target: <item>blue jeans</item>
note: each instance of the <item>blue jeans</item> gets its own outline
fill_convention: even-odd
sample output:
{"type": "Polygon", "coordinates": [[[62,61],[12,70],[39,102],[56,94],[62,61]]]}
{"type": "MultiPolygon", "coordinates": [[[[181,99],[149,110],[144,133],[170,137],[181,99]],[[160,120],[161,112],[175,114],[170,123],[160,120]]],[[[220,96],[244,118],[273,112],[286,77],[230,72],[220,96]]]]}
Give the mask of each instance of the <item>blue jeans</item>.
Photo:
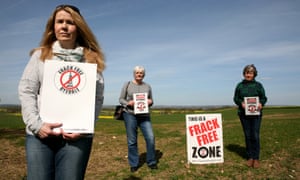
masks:
{"type": "Polygon", "coordinates": [[[83,180],[88,162],[90,154],[92,143],[93,137],[88,137],[82,138],[75,141],[67,141],[60,137],[52,137],[44,139],[40,139],[35,136],[27,135],[26,138],[26,148],[27,170],[27,180],[83,180]]]}
{"type": "Polygon", "coordinates": [[[138,132],[138,128],[139,126],[143,134],[146,144],[147,153],[146,158],[146,162],[148,166],[150,166],[156,164],[155,149],[155,139],[154,135],[150,118],[150,116],[140,115],[135,115],[130,113],[124,112],[125,125],[126,129],[127,136],[128,152],[128,157],[129,165],[132,167],[138,167],[139,165],[139,155],[137,142],[138,132]]]}
{"type": "Polygon", "coordinates": [[[246,146],[246,150],[247,158],[249,159],[253,159],[257,160],[259,159],[260,151],[260,128],[261,124],[262,116],[250,116],[240,115],[240,120],[243,128],[245,139],[246,146]]]}

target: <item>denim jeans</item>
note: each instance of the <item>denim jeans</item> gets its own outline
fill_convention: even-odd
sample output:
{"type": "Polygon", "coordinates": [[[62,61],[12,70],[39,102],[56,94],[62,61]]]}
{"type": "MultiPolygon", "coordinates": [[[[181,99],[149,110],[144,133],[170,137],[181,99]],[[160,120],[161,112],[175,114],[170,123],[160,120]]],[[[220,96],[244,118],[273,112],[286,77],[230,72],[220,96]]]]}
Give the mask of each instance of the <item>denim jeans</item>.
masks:
{"type": "Polygon", "coordinates": [[[138,127],[140,127],[146,143],[146,147],[147,151],[146,160],[147,165],[150,166],[156,164],[155,149],[155,139],[154,135],[150,118],[150,116],[140,115],[135,115],[130,113],[124,112],[125,125],[126,129],[127,136],[128,152],[128,157],[129,165],[132,167],[138,167],[139,165],[139,155],[137,142],[138,132],[138,127]]]}
{"type": "Polygon", "coordinates": [[[67,141],[60,137],[52,137],[44,139],[40,139],[35,136],[27,135],[26,138],[26,148],[27,170],[27,180],[80,180],[84,179],[84,177],[90,154],[92,143],[93,137],[88,137],[82,138],[75,141],[67,141]]]}
{"type": "Polygon", "coordinates": [[[259,159],[260,151],[260,128],[261,124],[262,116],[250,116],[240,115],[240,120],[242,125],[245,138],[246,148],[247,159],[253,159],[257,160],[259,159]]]}

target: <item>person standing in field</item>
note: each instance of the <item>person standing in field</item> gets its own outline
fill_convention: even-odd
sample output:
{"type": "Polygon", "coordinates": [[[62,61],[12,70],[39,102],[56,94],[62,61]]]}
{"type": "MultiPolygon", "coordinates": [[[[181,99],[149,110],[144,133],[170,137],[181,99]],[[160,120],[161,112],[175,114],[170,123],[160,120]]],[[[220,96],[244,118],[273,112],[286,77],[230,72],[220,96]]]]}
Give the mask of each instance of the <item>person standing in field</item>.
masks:
{"type": "MultiPolygon", "coordinates": [[[[19,83],[19,98],[21,102],[23,120],[26,126],[26,145],[27,177],[28,180],[48,180],[57,179],[80,180],[84,179],[85,173],[91,150],[93,138],[93,134],[67,133],[62,130],[58,133],[52,129],[61,127],[62,123],[45,123],[40,116],[40,106],[39,97],[43,84],[43,78],[44,64],[46,60],[54,60],[97,64],[96,96],[95,109],[95,121],[103,105],[104,79],[102,73],[105,67],[104,56],[100,47],[95,37],[80,12],[78,8],[72,5],[58,5],[49,18],[39,47],[30,52],[31,57],[26,67],[19,83]]],[[[84,104],[77,104],[84,107],[84,104]]],[[[59,100],[53,99],[54,102],[59,100]]]]}
{"type": "Polygon", "coordinates": [[[247,166],[257,168],[261,165],[259,164],[260,148],[260,129],[262,118],[262,111],[263,107],[267,101],[267,99],[263,85],[259,82],[254,79],[258,73],[255,66],[253,64],[249,65],[246,65],[243,70],[243,74],[244,78],[241,82],[238,83],[235,89],[234,96],[233,100],[238,107],[238,114],[243,130],[245,138],[246,149],[247,159],[247,166]],[[247,109],[245,99],[245,98],[249,97],[258,97],[258,104],[255,110],[259,113],[253,115],[247,115],[246,112],[247,109]]]}
{"type": "Polygon", "coordinates": [[[134,79],[131,81],[125,83],[121,91],[119,99],[120,104],[126,107],[123,114],[127,137],[128,151],[128,159],[130,167],[130,171],[133,172],[137,171],[139,167],[139,157],[137,141],[138,135],[138,128],[139,126],[145,138],[147,151],[146,160],[147,164],[150,169],[157,169],[157,163],[155,151],[155,139],[153,131],[150,117],[150,113],[148,112],[141,114],[135,114],[135,107],[138,105],[136,101],[134,101],[134,95],[137,93],[147,93],[147,103],[149,107],[153,105],[153,101],[152,92],[151,86],[143,81],[145,75],[145,71],[144,67],[140,66],[135,66],[133,73],[134,79]]]}

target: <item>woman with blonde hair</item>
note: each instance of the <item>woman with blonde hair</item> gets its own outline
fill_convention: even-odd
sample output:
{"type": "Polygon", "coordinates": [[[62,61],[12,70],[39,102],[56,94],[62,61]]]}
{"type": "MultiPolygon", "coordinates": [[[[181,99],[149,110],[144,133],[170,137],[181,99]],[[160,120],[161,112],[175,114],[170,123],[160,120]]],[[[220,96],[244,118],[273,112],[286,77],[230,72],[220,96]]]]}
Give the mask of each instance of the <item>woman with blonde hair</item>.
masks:
{"type": "Polygon", "coordinates": [[[39,98],[39,94],[43,86],[44,62],[47,60],[54,60],[97,64],[97,71],[95,113],[95,121],[103,103],[104,81],[102,73],[105,67],[104,55],[94,35],[85,21],[78,8],[71,5],[59,5],[54,10],[48,21],[39,47],[34,49],[30,53],[31,57],[24,71],[19,84],[19,98],[21,102],[23,120],[26,126],[26,148],[27,170],[27,179],[73,179],[84,179],[84,177],[92,146],[93,136],[88,134],[57,132],[52,129],[62,127],[61,123],[45,123],[40,116],[39,98]]]}

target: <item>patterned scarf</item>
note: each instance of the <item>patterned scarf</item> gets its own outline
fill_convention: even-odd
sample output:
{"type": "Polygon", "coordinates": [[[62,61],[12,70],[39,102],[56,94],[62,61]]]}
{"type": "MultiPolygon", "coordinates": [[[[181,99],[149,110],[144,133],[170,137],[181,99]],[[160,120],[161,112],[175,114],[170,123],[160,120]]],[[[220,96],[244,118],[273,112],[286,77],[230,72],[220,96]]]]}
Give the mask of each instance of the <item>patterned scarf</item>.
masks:
{"type": "Polygon", "coordinates": [[[74,62],[78,62],[82,61],[83,57],[83,47],[78,46],[74,49],[65,49],[61,47],[58,41],[56,41],[53,43],[52,50],[53,48],[54,59],[57,60],[67,61],[74,62]]]}

